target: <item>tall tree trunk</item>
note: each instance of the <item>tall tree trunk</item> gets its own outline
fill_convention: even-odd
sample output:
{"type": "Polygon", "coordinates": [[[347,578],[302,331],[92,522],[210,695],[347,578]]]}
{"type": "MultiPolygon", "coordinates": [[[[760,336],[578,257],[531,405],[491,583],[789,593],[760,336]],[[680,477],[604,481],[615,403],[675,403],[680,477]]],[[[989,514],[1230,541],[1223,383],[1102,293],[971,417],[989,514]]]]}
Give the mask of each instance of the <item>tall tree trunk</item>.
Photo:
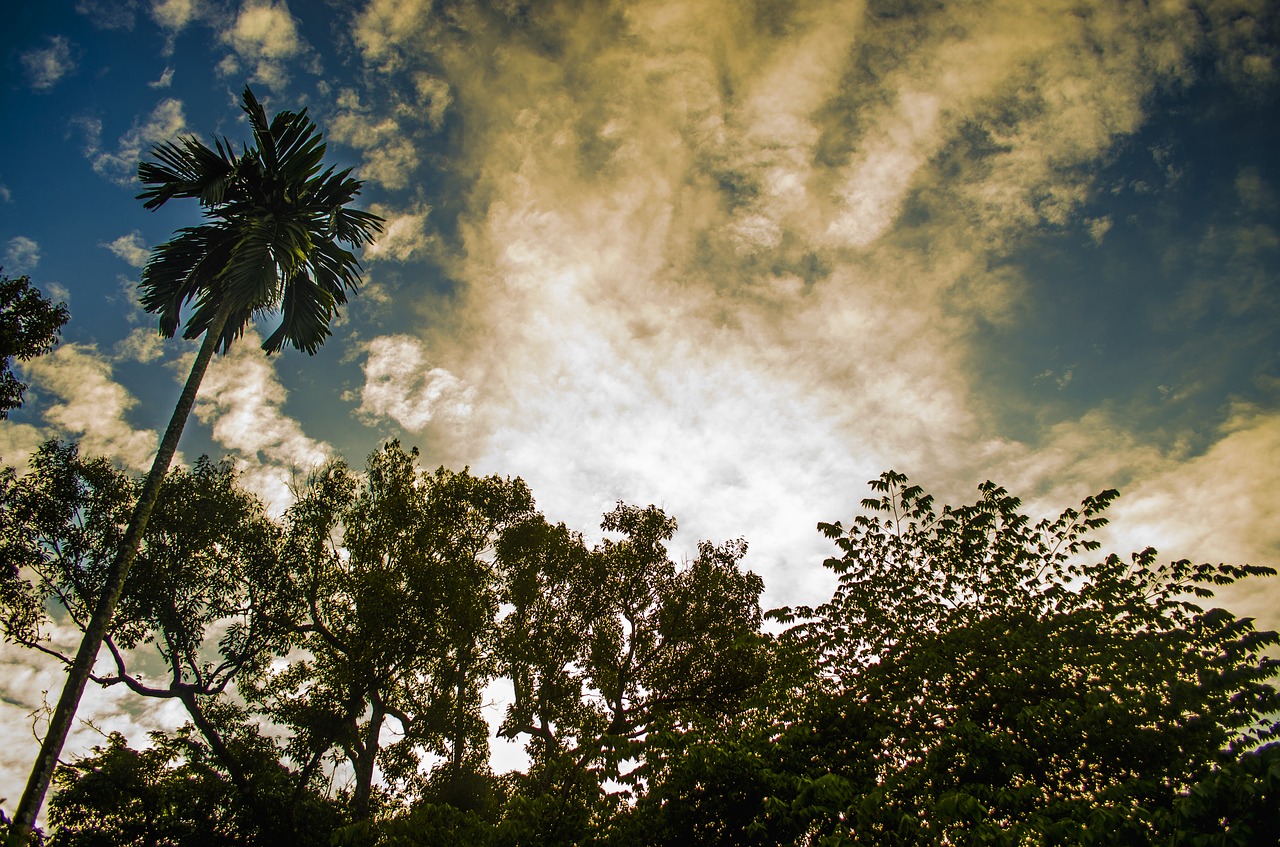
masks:
{"type": "Polygon", "coordinates": [[[226,769],[232,783],[257,823],[262,837],[271,839],[271,843],[282,843],[291,833],[283,831],[284,818],[266,805],[255,788],[251,774],[245,770],[241,762],[228,746],[221,734],[203,711],[194,692],[187,692],[180,698],[198,731],[208,744],[215,757],[226,769]]]}
{"type": "Polygon", "coordinates": [[[201,383],[229,316],[231,304],[229,299],[222,305],[208,329],[140,494],[94,613],[86,629],[12,823],[9,842],[12,847],[24,847],[34,826],[94,663],[142,540],[147,523],[157,501],[161,485],[168,470],[201,383]]]}
{"type": "Polygon", "coordinates": [[[368,819],[370,814],[372,783],[379,746],[380,730],[386,714],[376,691],[371,695],[372,714],[366,730],[360,757],[353,763],[356,771],[356,784],[352,798],[352,819],[357,822],[368,819]]]}
{"type": "Polygon", "coordinates": [[[468,674],[471,654],[470,645],[461,647],[457,672],[455,698],[455,708],[453,734],[452,765],[452,778],[455,789],[460,783],[467,739],[466,716],[466,705],[468,674]]]}

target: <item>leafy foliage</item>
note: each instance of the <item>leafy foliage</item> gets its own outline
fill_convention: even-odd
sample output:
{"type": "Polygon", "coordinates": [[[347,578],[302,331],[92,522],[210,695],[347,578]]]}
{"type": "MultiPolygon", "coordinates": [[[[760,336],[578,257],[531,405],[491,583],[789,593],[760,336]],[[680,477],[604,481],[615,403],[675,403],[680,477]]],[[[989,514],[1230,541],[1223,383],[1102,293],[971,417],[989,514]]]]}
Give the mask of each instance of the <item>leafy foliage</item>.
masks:
{"type": "MultiPolygon", "coordinates": [[[[985,482],[975,504],[941,508],[902,475],[886,472],[854,521],[819,525],[838,550],[827,562],[839,581],[828,603],[768,613],[790,627],[774,636],[762,632],[761,579],[741,567],[746,543],[700,544],[697,559],[677,565],[666,553],[676,522],[659,508],[619,505],[604,516],[599,545],[543,518],[521,481],[417,468],[417,454],[393,442],[371,455],[364,476],[336,460],[316,472],[279,525],[237,487],[232,470],[205,460],[171,475],[110,639],[118,670],[97,680],[184,702],[193,724],[139,752],[117,738],[58,775],[62,791],[52,809],[52,843],[326,843],[336,845],[835,845],[1272,844],[1280,830],[1276,635],[1204,602],[1218,586],[1274,573],[1266,567],[1160,562],[1154,550],[1087,561],[1115,492],[1105,491],[1055,518],[1032,522],[1006,490],[985,482]],[[513,690],[499,733],[527,741],[528,771],[495,776],[488,768],[488,728],[480,709],[487,684],[502,677],[513,690]],[[154,644],[169,671],[164,685],[128,673],[128,650],[154,644]],[[282,748],[257,728],[265,718],[286,734],[282,748]],[[354,775],[333,791],[338,762],[354,775]]],[[[74,446],[52,443],[37,451],[30,474],[2,476],[7,637],[50,652],[38,637],[48,603],[81,620],[138,485],[103,461],[80,460],[74,446]]]]}
{"type": "MultiPolygon", "coordinates": [[[[292,599],[277,562],[280,534],[258,500],[238,487],[232,467],[200,458],[192,469],[170,471],[107,639],[117,663],[117,674],[100,679],[107,684],[125,682],[140,694],[175,697],[188,691],[208,695],[222,691],[237,673],[256,668],[286,646],[292,599]],[[121,652],[145,644],[155,647],[171,679],[163,691],[128,673],[121,652]]],[[[137,492],[137,483],[103,459],[81,460],[76,445],[50,441],[31,458],[31,472],[19,478],[11,470],[3,479],[4,518],[0,538],[7,560],[17,566],[8,573],[10,603],[3,630],[6,638],[45,650],[42,632],[50,607],[82,628],[93,610],[137,492]]]]}
{"type": "Polygon", "coordinates": [[[244,801],[244,794],[206,742],[189,725],[175,733],[152,732],[149,747],[135,751],[119,733],[108,736],[108,743],[70,765],[61,766],[54,779],[59,788],[49,806],[50,847],[62,845],[189,845],[220,847],[281,842],[328,847],[330,834],[344,822],[339,804],[310,792],[298,800],[287,773],[277,761],[278,750],[255,733],[233,733],[225,722],[233,716],[225,710],[214,710],[229,745],[240,762],[252,763],[255,788],[269,803],[267,813],[244,801]]]}
{"type": "Polygon", "coordinates": [[[1154,550],[1082,566],[1077,556],[1098,547],[1086,534],[1104,524],[1103,511],[1116,495],[1109,490],[1034,526],[1019,510],[1019,501],[992,483],[981,485],[979,502],[935,512],[930,498],[900,475],[887,473],[871,484],[882,496],[863,502],[872,514],[857,517],[846,531],[839,523],[820,526],[842,553],[826,563],[839,574],[839,585],[830,603],[792,613],[806,619],[791,631],[819,654],[830,685],[817,710],[836,738],[823,741],[824,762],[843,783],[844,800],[827,819],[832,833],[859,844],[1047,843],[1156,843],[1171,833],[1170,816],[1181,798],[1237,760],[1241,751],[1274,738],[1280,699],[1271,683],[1280,664],[1266,654],[1280,639],[1221,609],[1204,610],[1188,597],[1210,598],[1212,587],[1275,571],[1254,566],[1159,564],[1154,550]]]}
{"type": "MultiPolygon", "coordinates": [[[[325,147],[317,127],[303,113],[280,112],[271,121],[248,87],[241,100],[257,142],[238,155],[224,139],[212,149],[192,137],[160,144],[151,150],[157,160],[139,165],[139,178],[147,187],[139,197],[152,210],[175,198],[197,198],[207,223],[180,230],[178,236],[154,250],[140,281],[142,306],[159,316],[159,331],[168,338],[176,332],[183,306],[195,300],[195,310],[186,323],[186,338],[205,336],[121,538],[55,708],[15,816],[14,827],[25,833],[33,828],[96,657],[106,635],[204,375],[216,349],[225,352],[253,317],[281,309],[283,323],[263,343],[268,352],[278,351],[287,343],[313,354],[330,333],[328,322],[359,281],[359,262],[340,243],[355,247],[369,242],[382,226],[381,217],[345,207],[362,188],[346,171],[322,170],[325,147]]],[[[194,693],[183,701],[197,722],[194,693]]]]}
{"type": "Polygon", "coordinates": [[[244,832],[253,825],[242,819],[243,811],[231,786],[207,762],[188,760],[181,740],[153,732],[151,747],[140,752],[129,747],[122,735],[113,732],[105,746],[95,747],[91,754],[61,768],[54,777],[58,790],[49,808],[51,830],[50,847],[90,847],[96,845],[245,845],[253,843],[244,832]]]}
{"type": "MultiPolygon", "coordinates": [[[[288,648],[288,637],[300,612],[292,587],[279,565],[280,533],[256,498],[239,488],[232,467],[201,458],[193,468],[170,471],[106,639],[116,670],[91,677],[102,685],[123,684],[140,696],[180,700],[244,800],[266,817],[266,806],[253,783],[264,773],[261,748],[246,762],[241,754],[251,748],[257,736],[215,699],[244,674],[254,672],[288,648]],[[161,661],[159,674],[145,675],[129,665],[147,666],[131,649],[151,647],[161,661]]],[[[96,606],[140,484],[102,459],[82,460],[75,445],[47,442],[32,456],[30,472],[20,478],[9,468],[3,477],[0,548],[14,567],[4,574],[5,638],[71,663],[44,633],[50,623],[69,623],[83,629],[96,606]]],[[[269,761],[276,762],[279,753],[270,745],[269,761]]]]}
{"type": "Polygon", "coordinates": [[[762,680],[759,596],[764,586],[759,577],[738,567],[747,547],[741,540],[719,547],[703,542],[698,559],[682,569],[669,560],[664,544],[675,532],[676,522],[656,507],[639,508],[620,504],[602,521],[602,529],[621,534],[590,551],[562,526],[529,523],[500,550],[513,610],[500,624],[503,663],[514,684],[515,698],[500,732],[508,736],[529,735],[536,762],[551,769],[556,761],[576,767],[597,766],[596,779],[626,779],[620,766],[643,748],[642,739],[665,726],[690,725],[703,716],[735,710],[741,697],[762,680]]]}
{"type": "Polygon", "coordinates": [[[322,469],[289,512],[288,554],[291,572],[308,611],[296,641],[311,657],[265,678],[257,690],[268,714],[293,730],[294,758],[312,768],[334,746],[340,748],[357,773],[353,804],[357,821],[369,813],[375,765],[391,786],[420,790],[419,768],[425,753],[445,758],[452,779],[488,770],[488,727],[481,714],[481,691],[496,672],[491,653],[492,623],[498,609],[498,576],[490,553],[506,528],[532,514],[533,500],[523,482],[439,470],[430,474],[417,471],[415,455],[393,442],[370,457],[367,476],[359,483],[343,462],[334,462],[322,469]],[[384,747],[380,738],[387,718],[398,722],[401,740],[384,747]]]}
{"type": "Polygon", "coordinates": [[[50,352],[59,339],[61,329],[69,317],[66,305],[61,303],[56,305],[42,296],[40,291],[31,285],[29,277],[24,275],[12,279],[6,275],[0,275],[0,420],[7,419],[9,410],[21,407],[26,384],[18,380],[11,370],[14,360],[25,361],[50,352]]]}

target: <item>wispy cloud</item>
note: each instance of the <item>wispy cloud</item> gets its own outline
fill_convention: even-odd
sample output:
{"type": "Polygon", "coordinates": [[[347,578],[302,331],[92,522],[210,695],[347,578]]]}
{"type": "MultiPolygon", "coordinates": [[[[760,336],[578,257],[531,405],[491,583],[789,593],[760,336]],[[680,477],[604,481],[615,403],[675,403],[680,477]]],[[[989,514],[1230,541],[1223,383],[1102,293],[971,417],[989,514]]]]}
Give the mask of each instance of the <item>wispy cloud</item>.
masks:
{"type": "Polygon", "coordinates": [[[100,150],[101,121],[86,117],[79,122],[86,135],[86,152],[96,172],[114,182],[124,185],[133,181],[139,162],[148,148],[155,143],[172,139],[188,131],[182,101],[175,98],[166,98],[158,103],[149,115],[134,122],[130,129],[118,139],[115,151],[100,150]]]}
{"type": "Polygon", "coordinates": [[[77,13],[87,16],[95,27],[102,29],[132,31],[136,23],[136,15],[139,4],[138,0],[77,0],[75,7],[77,13]]]}
{"type": "Polygon", "coordinates": [[[76,63],[72,55],[73,45],[67,37],[60,35],[47,37],[45,47],[31,49],[20,54],[19,59],[26,80],[29,86],[37,91],[49,91],[62,79],[75,71],[76,63]]]}
{"type": "Polygon", "coordinates": [[[171,67],[166,67],[159,77],[154,81],[147,83],[148,87],[154,89],[165,89],[170,88],[175,70],[171,67]]]}
{"type": "Polygon", "coordinates": [[[86,455],[110,457],[137,471],[149,469],[158,441],[158,435],[154,431],[136,428],[128,419],[129,412],[137,405],[137,399],[114,378],[111,361],[91,345],[64,343],[48,355],[32,360],[23,369],[31,378],[34,405],[52,429],[48,434],[77,439],[86,455]]]}
{"type": "Polygon", "coordinates": [[[6,243],[4,266],[10,273],[19,274],[31,271],[38,265],[41,258],[40,245],[34,240],[25,236],[15,236],[6,243]]]}
{"type": "MultiPolygon", "coordinates": [[[[1009,440],[978,393],[970,360],[984,327],[1011,322],[1030,287],[1003,259],[1033,236],[1080,226],[1095,243],[1108,237],[1109,218],[1084,218],[1094,177],[1114,146],[1142,126],[1155,91],[1192,76],[1204,29],[1192,10],[1167,5],[1121,10],[1106,2],[953,4],[902,16],[882,15],[863,3],[803,2],[774,7],[763,18],[736,3],[656,0],[628,4],[621,14],[568,13],[557,2],[527,8],[518,16],[466,6],[453,10],[447,25],[410,3],[372,2],[356,21],[355,40],[378,87],[343,99],[336,136],[366,152],[366,169],[408,187],[420,162],[408,152],[390,164],[375,159],[405,135],[397,94],[416,73],[442,77],[462,130],[456,170],[471,181],[459,224],[463,250],[450,269],[461,285],[457,309],[425,326],[403,369],[370,354],[361,411],[431,431],[441,452],[528,478],[540,495],[588,522],[600,504],[619,497],[665,502],[679,516],[682,497],[708,535],[751,534],[777,546],[762,554],[777,567],[809,542],[813,524],[858,501],[864,480],[892,465],[965,498],[980,479],[1008,475],[1040,492],[1057,466],[1027,456],[1070,455],[1081,487],[1104,487],[1114,472],[1133,482],[1168,464],[1129,462],[1086,422],[1038,431],[1027,444],[1009,440]],[[416,408],[439,368],[470,389],[468,427],[455,433],[416,408]]],[[[1165,455],[1113,420],[1106,428],[1139,455],[1165,455]]],[[[1074,368],[1050,374],[1061,389],[1074,384],[1074,368]]]]}
{"type": "MultiPolygon", "coordinates": [[[[196,416],[212,428],[212,438],[229,451],[244,476],[244,483],[277,511],[283,510],[291,501],[289,486],[296,475],[303,476],[324,462],[333,453],[329,445],[307,436],[299,422],[284,411],[287,395],[275,371],[276,358],[269,358],[260,350],[261,339],[251,329],[227,354],[214,360],[205,376],[195,409],[196,416]]],[[[184,379],[191,360],[190,355],[177,362],[175,367],[184,379]]]]}

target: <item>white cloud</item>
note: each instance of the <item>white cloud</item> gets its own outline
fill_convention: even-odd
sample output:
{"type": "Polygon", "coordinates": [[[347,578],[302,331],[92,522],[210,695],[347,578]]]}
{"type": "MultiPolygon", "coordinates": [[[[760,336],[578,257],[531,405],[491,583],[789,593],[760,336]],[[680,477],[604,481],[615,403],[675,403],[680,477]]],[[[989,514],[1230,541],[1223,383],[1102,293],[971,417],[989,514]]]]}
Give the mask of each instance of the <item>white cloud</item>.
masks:
{"type": "Polygon", "coordinates": [[[101,244],[126,263],[137,268],[142,268],[146,263],[150,255],[150,251],[142,240],[141,233],[135,230],[129,234],[121,236],[108,243],[101,244]]]}
{"type": "Polygon", "coordinates": [[[54,302],[60,302],[69,303],[71,299],[70,291],[61,283],[54,281],[49,281],[42,283],[41,288],[46,295],[54,302]]]}
{"type": "Polygon", "coordinates": [[[378,204],[372,204],[368,210],[385,218],[384,230],[375,243],[364,249],[364,258],[369,261],[389,260],[403,262],[416,258],[423,258],[434,243],[434,238],[428,233],[426,223],[430,208],[421,204],[407,210],[398,212],[378,204]]]}
{"type": "Polygon", "coordinates": [[[78,439],[85,455],[110,457],[137,471],[144,471],[150,467],[159,439],[155,431],[135,428],[127,419],[128,414],[137,404],[137,399],[114,379],[111,363],[91,345],[63,343],[50,354],[24,364],[24,371],[30,376],[31,390],[38,403],[27,402],[41,411],[44,419],[57,433],[78,439]],[[46,392],[60,398],[61,402],[53,402],[41,396],[46,392]]]}
{"type": "Polygon", "coordinates": [[[101,153],[101,139],[103,127],[101,119],[85,114],[72,116],[70,123],[72,128],[79,131],[84,137],[83,148],[85,156],[91,158],[101,153]]]}
{"type": "Polygon", "coordinates": [[[47,47],[35,48],[19,54],[19,60],[28,84],[37,91],[47,91],[53,88],[58,82],[76,69],[76,64],[72,55],[72,43],[64,36],[58,35],[47,38],[47,47]]]}
{"type": "Polygon", "coordinates": [[[361,402],[358,413],[373,418],[390,418],[410,432],[420,432],[433,420],[441,419],[457,421],[470,415],[473,391],[447,370],[429,366],[424,345],[409,335],[396,335],[377,338],[362,345],[368,356],[364,365],[365,383],[360,392],[361,402]]]}
{"type": "Polygon", "coordinates": [[[200,4],[195,0],[153,0],[150,9],[151,16],[161,27],[176,34],[200,16],[200,4]]]}
{"type": "Polygon", "coordinates": [[[0,183],[0,202],[8,204],[12,202],[12,195],[11,191],[7,185],[0,183]]]}
{"type": "Polygon", "coordinates": [[[303,54],[306,46],[299,34],[296,21],[284,2],[275,3],[270,0],[247,0],[229,27],[221,33],[221,40],[232,48],[236,59],[221,66],[224,74],[237,73],[241,62],[249,67],[252,79],[276,88],[282,87],[287,81],[286,62],[303,54]]]}
{"type": "MultiPolygon", "coordinates": [[[[9,643],[0,643],[0,784],[18,792],[25,783],[40,746],[37,734],[42,737],[47,726],[48,708],[56,704],[66,677],[64,665],[51,658],[9,643]]],[[[91,683],[86,688],[62,754],[64,761],[87,754],[93,747],[107,743],[104,735],[119,731],[137,748],[149,746],[148,732],[158,729],[173,731],[189,720],[177,701],[139,698],[122,685],[104,688],[91,683]]],[[[72,655],[79,644],[80,631],[68,626],[55,626],[50,631],[52,646],[72,655]]],[[[107,650],[102,650],[96,668],[100,673],[112,668],[107,650]]],[[[44,824],[43,811],[39,823],[44,824]]]]}
{"type": "MultiPolygon", "coordinates": [[[[235,344],[229,354],[215,358],[205,375],[195,409],[196,417],[212,427],[213,439],[230,451],[243,475],[244,484],[279,512],[291,500],[288,488],[295,472],[304,475],[327,460],[332,451],[328,445],[306,436],[299,421],[284,412],[287,395],[275,371],[276,358],[269,358],[258,348],[262,340],[251,330],[235,344]]],[[[189,355],[178,364],[184,375],[192,360],[189,355]]]]}
{"type": "Polygon", "coordinates": [[[117,359],[127,361],[134,361],[146,364],[156,361],[163,357],[166,353],[165,340],[154,327],[135,327],[127,336],[115,345],[114,352],[117,359]]]}
{"type": "Polygon", "coordinates": [[[166,67],[158,79],[147,84],[149,88],[158,89],[165,89],[170,88],[175,70],[171,67],[166,67]]]}
{"type": "Polygon", "coordinates": [[[144,120],[134,122],[129,131],[120,137],[116,149],[110,152],[98,150],[98,137],[101,131],[101,123],[91,119],[81,122],[87,133],[89,146],[88,155],[96,172],[118,184],[126,185],[134,181],[138,165],[148,148],[155,143],[174,139],[188,131],[182,101],[175,98],[166,98],[160,102],[144,120]]]}
{"type": "Polygon", "coordinates": [[[20,274],[29,272],[37,266],[41,258],[40,245],[34,240],[25,236],[15,236],[8,241],[5,253],[4,267],[12,274],[20,274]]]}

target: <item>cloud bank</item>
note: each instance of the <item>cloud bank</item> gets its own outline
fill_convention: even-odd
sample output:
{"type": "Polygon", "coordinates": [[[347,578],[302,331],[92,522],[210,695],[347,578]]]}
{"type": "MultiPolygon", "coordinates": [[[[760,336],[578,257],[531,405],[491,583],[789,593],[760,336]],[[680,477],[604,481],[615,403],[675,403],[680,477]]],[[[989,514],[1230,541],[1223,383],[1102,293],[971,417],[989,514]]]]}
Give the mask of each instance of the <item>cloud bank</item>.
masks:
{"type": "MultiPolygon", "coordinates": [[[[900,15],[891,4],[870,2],[769,4],[653,0],[622,5],[547,3],[508,15],[504,7],[458,6],[437,17],[410,3],[371,2],[356,20],[355,39],[370,75],[367,90],[342,95],[351,123],[337,123],[337,135],[365,152],[365,172],[390,188],[410,186],[421,157],[394,148],[406,136],[405,80],[439,77],[461,134],[452,167],[466,178],[457,255],[448,269],[462,287],[451,317],[369,351],[361,409],[435,438],[443,455],[525,476],[550,512],[586,524],[615,498],[664,503],[693,536],[747,536],[777,598],[809,590],[781,574],[816,571],[815,521],[841,517],[862,496],[863,482],[891,465],[958,498],[987,476],[1018,484],[1056,509],[1110,484],[1177,486],[1187,458],[1132,431],[1110,409],[1098,407],[1015,438],[981,391],[973,367],[985,327],[1011,325],[1029,305],[1031,281],[1007,260],[1034,238],[1079,227],[1095,245],[1107,240],[1113,221],[1087,210],[1102,165],[1147,121],[1149,104],[1164,89],[1193,81],[1205,51],[1248,52],[1272,63],[1263,40],[1242,44],[1236,10],[1210,3],[1203,15],[1175,3],[1121,8],[1109,3],[953,3],[900,15]],[[429,411],[445,385],[442,373],[468,387],[468,426],[449,431],[429,411]]],[[[1044,377],[1063,391],[1078,378],[1068,361],[1044,377]]]]}

